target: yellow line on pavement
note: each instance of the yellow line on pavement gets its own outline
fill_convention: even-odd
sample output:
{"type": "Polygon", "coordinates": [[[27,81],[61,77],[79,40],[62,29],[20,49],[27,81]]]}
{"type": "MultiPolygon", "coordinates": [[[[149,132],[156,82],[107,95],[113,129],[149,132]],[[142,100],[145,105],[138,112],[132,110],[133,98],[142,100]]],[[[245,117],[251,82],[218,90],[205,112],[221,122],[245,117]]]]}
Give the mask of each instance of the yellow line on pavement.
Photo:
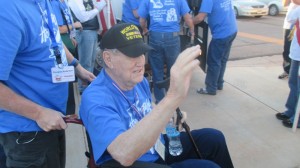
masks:
{"type": "Polygon", "coordinates": [[[273,38],[265,36],[254,34],[247,33],[243,32],[238,32],[238,36],[248,38],[262,41],[276,44],[281,45],[283,45],[283,40],[281,39],[273,38]]]}

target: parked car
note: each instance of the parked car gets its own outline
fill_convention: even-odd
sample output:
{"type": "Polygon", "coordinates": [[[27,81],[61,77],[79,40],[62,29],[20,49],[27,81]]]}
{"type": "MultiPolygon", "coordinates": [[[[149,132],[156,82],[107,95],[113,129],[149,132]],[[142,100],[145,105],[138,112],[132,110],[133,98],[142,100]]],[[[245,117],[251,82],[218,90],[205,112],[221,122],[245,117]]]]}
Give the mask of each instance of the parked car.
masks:
{"type": "Polygon", "coordinates": [[[287,8],[289,7],[284,7],[282,1],[283,0],[256,0],[262,2],[268,5],[269,11],[269,15],[274,16],[278,15],[279,14],[285,14],[287,12],[287,8]]]}
{"type": "Polygon", "coordinates": [[[261,2],[259,2],[255,0],[233,0],[233,6],[235,13],[236,17],[243,16],[253,16],[259,18],[263,16],[268,15],[268,8],[266,4],[261,2]]]}

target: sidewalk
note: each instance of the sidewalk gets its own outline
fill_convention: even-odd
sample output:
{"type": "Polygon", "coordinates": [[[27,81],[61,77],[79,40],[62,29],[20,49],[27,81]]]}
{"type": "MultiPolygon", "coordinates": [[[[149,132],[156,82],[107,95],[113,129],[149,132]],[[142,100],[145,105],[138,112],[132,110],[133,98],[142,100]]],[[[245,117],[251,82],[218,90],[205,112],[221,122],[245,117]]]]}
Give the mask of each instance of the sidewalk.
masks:
{"type": "MultiPolygon", "coordinates": [[[[225,81],[224,89],[218,92],[216,96],[202,95],[197,94],[196,91],[199,87],[204,87],[205,74],[198,68],[194,74],[188,96],[180,108],[184,111],[188,111],[188,117],[187,122],[192,129],[210,127],[221,130],[225,135],[232,158],[234,164],[236,168],[295,168],[300,167],[299,150],[300,152],[300,128],[295,133],[290,129],[283,126],[280,121],[275,118],[275,113],[285,111],[285,104],[289,91],[287,79],[282,80],[278,79],[278,75],[282,72],[282,59],[280,55],[274,56],[262,57],[233,61],[228,61],[225,77],[225,81]]],[[[84,155],[85,149],[84,136],[84,131],[82,127],[74,124],[69,124],[67,131],[67,168],[85,168],[87,161],[84,155]]]]}

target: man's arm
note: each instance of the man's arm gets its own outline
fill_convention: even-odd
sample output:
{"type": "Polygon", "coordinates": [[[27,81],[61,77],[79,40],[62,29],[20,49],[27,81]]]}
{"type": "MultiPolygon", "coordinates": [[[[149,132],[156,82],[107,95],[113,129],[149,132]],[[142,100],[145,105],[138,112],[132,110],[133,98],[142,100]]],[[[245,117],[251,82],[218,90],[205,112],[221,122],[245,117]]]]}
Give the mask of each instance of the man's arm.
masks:
{"type": "Polygon", "coordinates": [[[6,95],[4,96],[0,96],[0,106],[1,108],[23,116],[33,120],[36,121],[39,126],[45,131],[55,130],[59,130],[67,128],[66,124],[63,120],[60,112],[47,108],[41,106],[35,103],[28,99],[17,94],[1,82],[0,83],[0,95],[6,95]]]}
{"type": "Polygon", "coordinates": [[[69,6],[78,20],[82,23],[87,21],[93,18],[105,7],[106,3],[106,1],[104,0],[99,1],[101,2],[97,2],[94,4],[95,6],[94,10],[86,11],[84,6],[82,0],[70,0],[68,3],[69,6]]]}
{"type": "MultiPolygon", "coordinates": [[[[88,81],[90,82],[94,80],[96,78],[94,74],[90,72],[85,69],[78,63],[78,64],[75,68],[75,70],[76,76],[80,78],[80,79],[84,81],[88,81]]],[[[74,59],[75,59],[73,55],[70,52],[64,44],[63,47],[64,45],[64,50],[65,50],[68,63],[71,64],[74,59]]]]}
{"type": "Polygon", "coordinates": [[[194,30],[194,26],[192,16],[188,13],[184,15],[184,20],[187,25],[188,25],[189,29],[190,32],[192,37],[195,35],[194,30]]]}
{"type": "Polygon", "coordinates": [[[192,47],[185,50],[179,55],[174,65],[172,66],[171,71],[170,86],[168,91],[166,95],[161,102],[154,107],[151,113],[146,116],[132,128],[121,134],[109,145],[107,149],[111,156],[121,164],[125,166],[129,166],[133,164],[138,158],[149,150],[155,143],[162,131],[164,130],[167,123],[172,116],[176,109],[180,104],[186,96],[188,91],[193,70],[199,66],[199,60],[195,59],[200,55],[200,46],[199,45],[192,47]]]}
{"type": "Polygon", "coordinates": [[[205,13],[199,13],[193,18],[193,22],[195,26],[196,25],[203,21],[206,17],[208,15],[205,13]]]}
{"type": "Polygon", "coordinates": [[[145,35],[148,33],[147,24],[147,22],[145,18],[141,18],[140,16],[139,22],[141,27],[143,31],[142,34],[145,35]]]}

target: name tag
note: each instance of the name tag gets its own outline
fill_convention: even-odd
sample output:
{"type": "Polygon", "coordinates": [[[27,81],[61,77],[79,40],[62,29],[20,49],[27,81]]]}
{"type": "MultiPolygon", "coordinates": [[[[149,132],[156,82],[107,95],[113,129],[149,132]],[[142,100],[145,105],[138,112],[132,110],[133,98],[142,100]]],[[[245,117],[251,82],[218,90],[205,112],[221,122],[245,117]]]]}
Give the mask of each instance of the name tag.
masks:
{"type": "Polygon", "coordinates": [[[51,68],[52,80],[53,83],[70,82],[75,81],[75,75],[74,66],[65,66],[62,68],[55,67],[51,68]]]}
{"type": "Polygon", "coordinates": [[[154,147],[156,152],[158,153],[163,160],[165,160],[165,146],[161,141],[159,137],[156,142],[154,147]]]}

